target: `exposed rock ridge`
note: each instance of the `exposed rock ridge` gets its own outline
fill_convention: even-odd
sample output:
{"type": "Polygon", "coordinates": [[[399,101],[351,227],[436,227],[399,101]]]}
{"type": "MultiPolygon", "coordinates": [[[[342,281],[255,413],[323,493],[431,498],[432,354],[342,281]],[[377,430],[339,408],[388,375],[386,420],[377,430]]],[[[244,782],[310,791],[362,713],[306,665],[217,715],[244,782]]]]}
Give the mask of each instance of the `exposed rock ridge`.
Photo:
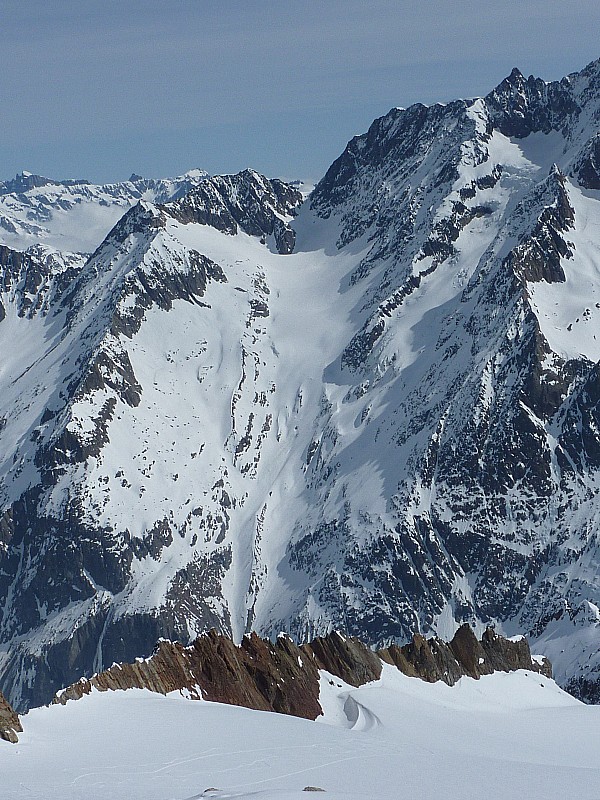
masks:
{"type": "Polygon", "coordinates": [[[423,679],[428,682],[435,682],[441,680],[452,686],[464,675],[477,679],[483,675],[491,674],[496,671],[508,672],[520,669],[529,669],[552,678],[552,666],[546,657],[538,661],[532,658],[527,640],[523,637],[515,641],[499,636],[492,628],[487,628],[479,642],[469,624],[463,624],[457,631],[452,640],[447,643],[437,637],[427,639],[419,634],[413,635],[413,641],[401,647],[394,645],[378,652],[379,657],[388,663],[393,664],[405,674],[423,679]]]}
{"type": "Polygon", "coordinates": [[[18,716],[0,691],[0,739],[15,743],[18,741],[18,733],[22,731],[22,727],[18,716]]]}
{"type": "Polygon", "coordinates": [[[274,644],[254,633],[244,638],[240,646],[213,630],[185,648],[181,643],[160,640],[151,658],[138,660],[131,664],[117,664],[89,679],[84,678],[57,694],[53,702],[63,704],[72,699],[78,699],[95,689],[101,691],[140,688],[163,694],[178,690],[184,692],[192,699],[201,699],[314,719],[322,714],[319,698],[319,670],[324,670],[356,687],[380,678],[383,661],[395,666],[406,675],[430,682],[443,681],[452,686],[462,675],[475,678],[498,671],[527,669],[551,676],[551,665],[545,658],[541,664],[532,659],[527,641],[523,638],[516,641],[505,639],[488,628],[479,642],[470,627],[467,623],[459,629],[450,643],[416,634],[411,642],[401,647],[394,645],[375,653],[358,639],[335,632],[298,647],[288,636],[280,635],[274,644]]]}
{"type": "Polygon", "coordinates": [[[234,175],[217,176],[205,180],[182,199],[162,206],[165,212],[183,224],[194,223],[208,225],[231,235],[236,234],[239,228],[250,235],[262,237],[273,236],[276,249],[280,254],[288,254],[293,251],[296,235],[285,219],[295,215],[304,198],[299,190],[277,179],[270,180],[249,169],[234,175]]]}
{"type": "Polygon", "coordinates": [[[153,655],[147,659],[138,659],[134,664],[117,664],[89,679],[82,679],[58,694],[53,702],[65,703],[70,699],[77,699],[95,689],[101,691],[134,688],[145,688],[160,694],[183,689],[193,699],[203,699],[267,711],[273,711],[314,719],[321,713],[318,697],[318,678],[317,665],[287,637],[280,637],[274,644],[253,634],[244,638],[239,648],[230,639],[213,631],[199,638],[189,647],[165,640],[159,642],[153,655]]]}

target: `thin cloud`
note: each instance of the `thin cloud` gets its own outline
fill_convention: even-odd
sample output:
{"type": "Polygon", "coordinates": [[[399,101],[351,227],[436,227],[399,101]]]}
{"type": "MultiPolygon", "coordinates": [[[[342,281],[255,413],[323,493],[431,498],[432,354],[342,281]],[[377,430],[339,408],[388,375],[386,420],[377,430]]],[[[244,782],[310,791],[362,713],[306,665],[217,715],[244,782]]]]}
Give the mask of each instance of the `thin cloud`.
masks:
{"type": "Polygon", "coordinates": [[[46,172],[111,177],[111,164],[138,154],[142,140],[154,149],[145,159],[155,174],[227,161],[228,153],[215,160],[216,136],[223,148],[230,145],[229,163],[249,162],[259,152],[270,173],[320,173],[351,136],[393,106],[485,93],[515,66],[548,79],[558,78],[600,55],[595,34],[600,26],[600,8],[587,0],[574,1],[566,14],[563,2],[460,2],[452,0],[357,3],[353,0],[299,0],[291,5],[267,0],[255,3],[227,0],[217,4],[197,0],[105,2],[64,0],[59,4],[5,0],[0,13],[0,44],[3,56],[0,91],[2,97],[4,174],[47,157],[46,172]],[[185,159],[184,147],[189,147],[188,165],[168,160],[170,153],[185,159]],[[332,155],[329,142],[338,142],[332,155]]]}

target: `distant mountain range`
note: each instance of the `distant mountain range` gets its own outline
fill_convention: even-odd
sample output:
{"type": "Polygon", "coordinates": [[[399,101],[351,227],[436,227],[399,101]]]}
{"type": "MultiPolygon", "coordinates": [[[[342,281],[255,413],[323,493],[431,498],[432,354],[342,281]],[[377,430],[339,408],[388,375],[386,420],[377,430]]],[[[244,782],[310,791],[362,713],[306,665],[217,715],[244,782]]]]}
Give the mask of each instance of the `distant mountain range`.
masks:
{"type": "Polygon", "coordinates": [[[129,207],[142,199],[160,203],[178,199],[200,184],[207,175],[204,171],[195,169],[178,178],[161,180],[145,179],[133,173],[127,182],[95,186],[84,180],[70,180],[56,181],[24,171],[9,181],[0,181],[0,241],[11,248],[23,250],[32,245],[44,245],[63,251],[91,252],[97,247],[129,207]]]}
{"type": "Polygon", "coordinates": [[[250,170],[216,178],[197,170],[177,179],[96,186],[23,174],[0,186],[0,688],[18,711],[46,702],[63,686],[119,662],[149,655],[161,635],[187,644],[212,627],[238,641],[249,631],[274,638],[281,630],[302,641],[339,629],[382,647],[423,632],[450,638],[465,621],[481,633],[490,623],[506,635],[526,634],[535,649],[551,659],[559,683],[587,701],[600,701],[600,553],[598,540],[600,441],[600,60],[557,83],[513,73],[485,98],[392,110],[351,141],[310,195],[250,170]]]}

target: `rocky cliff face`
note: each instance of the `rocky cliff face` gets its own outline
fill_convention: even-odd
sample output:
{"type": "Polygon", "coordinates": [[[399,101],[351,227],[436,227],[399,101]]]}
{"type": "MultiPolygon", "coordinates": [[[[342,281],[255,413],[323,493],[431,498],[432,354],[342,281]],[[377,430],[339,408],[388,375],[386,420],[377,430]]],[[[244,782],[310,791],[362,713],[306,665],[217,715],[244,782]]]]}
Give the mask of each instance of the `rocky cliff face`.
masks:
{"type": "Polygon", "coordinates": [[[212,628],[238,642],[252,630],[269,638],[284,630],[296,641],[314,640],[339,627],[379,648],[403,644],[416,633],[450,638],[465,621],[481,632],[489,625],[510,636],[523,631],[553,662],[559,683],[592,700],[600,674],[599,492],[600,216],[596,169],[600,115],[600,62],[551,85],[515,71],[484,99],[392,110],[350,142],[305,203],[296,189],[248,170],[235,176],[190,176],[190,186],[135,187],[40,187],[0,198],[0,208],[50,207],[49,192],[89,194],[89,209],[127,212],[90,249],[92,255],[69,255],[45,245],[18,253],[7,239],[1,254],[0,535],[0,685],[18,711],[48,700],[60,686],[150,653],[159,636],[190,643],[212,628]]]}
{"type": "Polygon", "coordinates": [[[488,629],[479,642],[469,625],[463,625],[449,644],[435,638],[428,640],[419,635],[409,644],[401,648],[396,646],[375,653],[359,640],[336,633],[315,639],[311,643],[298,646],[287,636],[280,636],[274,644],[253,634],[244,638],[239,646],[213,631],[199,638],[189,647],[166,641],[159,642],[153,655],[130,664],[117,664],[89,679],[82,679],[58,693],[53,702],[62,704],[90,693],[94,689],[101,691],[141,688],[164,694],[179,690],[192,699],[201,699],[314,719],[322,714],[319,698],[319,671],[323,670],[355,687],[380,678],[383,661],[395,666],[405,674],[431,682],[441,680],[452,686],[461,676],[478,677],[498,671],[525,669],[551,676],[551,665],[545,660],[542,665],[532,659],[526,640],[510,641],[488,629]]]}
{"type": "Polygon", "coordinates": [[[0,739],[13,743],[18,742],[18,733],[22,731],[22,727],[18,716],[0,692],[0,739]]]}

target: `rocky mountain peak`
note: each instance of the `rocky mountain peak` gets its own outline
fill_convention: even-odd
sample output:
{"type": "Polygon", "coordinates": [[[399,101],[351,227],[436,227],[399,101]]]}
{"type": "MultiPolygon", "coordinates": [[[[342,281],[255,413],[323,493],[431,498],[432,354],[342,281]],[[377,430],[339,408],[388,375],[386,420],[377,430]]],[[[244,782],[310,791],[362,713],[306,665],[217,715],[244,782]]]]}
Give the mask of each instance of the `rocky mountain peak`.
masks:
{"type": "Polygon", "coordinates": [[[160,208],[149,202],[144,200],[139,200],[130,210],[125,213],[108,235],[107,239],[123,243],[128,236],[137,233],[143,234],[165,227],[166,223],[166,219],[165,215],[160,208]]]}
{"type": "Polygon", "coordinates": [[[296,235],[288,223],[303,201],[302,192],[278,179],[269,180],[249,168],[237,174],[208,178],[178,202],[166,204],[163,209],[174,218],[183,223],[197,223],[213,227],[220,231],[233,235],[240,229],[250,235],[264,238],[273,237],[276,251],[284,255],[292,252],[296,235]]]}
{"type": "Polygon", "coordinates": [[[32,189],[47,186],[68,186],[89,185],[89,182],[85,180],[67,180],[57,181],[25,171],[17,174],[14,179],[6,181],[0,181],[0,195],[13,193],[18,194],[26,193],[32,189]]]}
{"type": "Polygon", "coordinates": [[[571,91],[569,84],[561,81],[548,83],[531,75],[526,79],[518,69],[513,69],[510,75],[485,97],[485,104],[489,110],[491,122],[500,132],[509,137],[524,138],[535,132],[548,133],[552,130],[567,129],[579,114],[581,109],[571,91]]]}

